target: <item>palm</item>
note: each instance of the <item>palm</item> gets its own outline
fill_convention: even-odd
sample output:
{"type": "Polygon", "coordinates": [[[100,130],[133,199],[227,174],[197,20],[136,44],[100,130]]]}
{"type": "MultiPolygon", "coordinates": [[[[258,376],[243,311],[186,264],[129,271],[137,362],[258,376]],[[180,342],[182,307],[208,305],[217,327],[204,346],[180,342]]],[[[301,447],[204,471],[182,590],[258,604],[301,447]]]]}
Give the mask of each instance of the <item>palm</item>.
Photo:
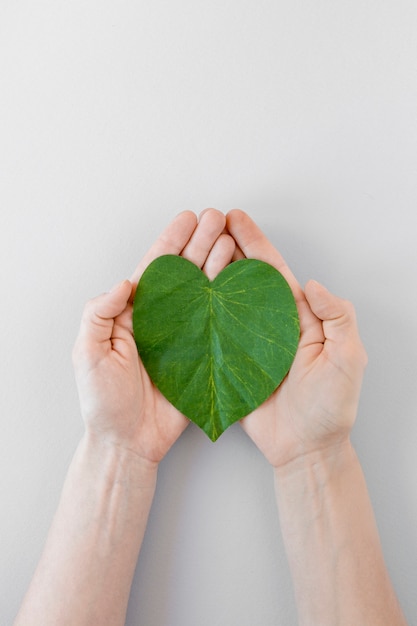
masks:
{"type": "Polygon", "coordinates": [[[242,426],[263,452],[271,464],[275,466],[282,465],[294,458],[328,442],[332,441],[350,428],[352,412],[345,412],[344,394],[340,393],[341,385],[337,385],[337,378],[340,374],[336,368],[323,353],[324,347],[322,342],[308,345],[301,345],[288,376],[271,397],[256,411],[242,421],[242,426]]]}
{"type": "Polygon", "coordinates": [[[139,357],[132,332],[132,307],[130,303],[123,312],[115,318],[111,341],[112,345],[111,349],[105,348],[105,353],[88,381],[89,389],[96,389],[95,393],[85,394],[94,400],[95,406],[91,406],[86,418],[90,429],[99,431],[110,439],[124,445],[139,455],[152,461],[159,462],[189,422],[168,402],[151,381],[139,357]],[[103,388],[103,379],[109,383],[103,388]]]}
{"type": "Polygon", "coordinates": [[[304,300],[298,303],[300,318],[301,334],[299,348],[289,374],[270,398],[258,409],[242,421],[242,426],[274,466],[282,464],[293,457],[305,446],[307,441],[314,440],[321,430],[325,417],[322,409],[313,411],[313,407],[317,409],[317,391],[323,379],[323,370],[328,369],[328,362],[323,357],[323,334],[320,321],[313,314],[304,300]]]}

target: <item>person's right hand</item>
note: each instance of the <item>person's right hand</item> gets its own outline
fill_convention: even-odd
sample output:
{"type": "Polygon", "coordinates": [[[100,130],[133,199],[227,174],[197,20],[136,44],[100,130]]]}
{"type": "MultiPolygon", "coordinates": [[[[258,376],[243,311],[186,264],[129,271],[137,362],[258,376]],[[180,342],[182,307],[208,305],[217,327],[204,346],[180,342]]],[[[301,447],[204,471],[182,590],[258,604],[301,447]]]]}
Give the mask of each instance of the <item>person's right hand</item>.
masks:
{"type": "Polygon", "coordinates": [[[281,272],[290,285],[296,300],[300,320],[301,336],[295,359],[288,375],[271,397],[252,413],[241,421],[243,428],[274,467],[280,467],[304,455],[346,442],[355,419],[364,369],[367,361],[366,354],[359,336],[353,307],[350,303],[333,295],[315,281],[308,282],[304,292],[280,254],[247,214],[236,209],[227,214],[227,228],[237,244],[235,259],[247,257],[265,261],[281,272]]]}
{"type": "Polygon", "coordinates": [[[198,265],[211,280],[229,263],[235,251],[235,244],[230,235],[224,233],[225,217],[221,212],[214,209],[208,209],[202,212],[199,219],[190,210],[179,214],[164,231],[139,264],[130,281],[124,281],[110,292],[93,299],[85,307],[79,334],[73,352],[74,364],[83,418],[88,436],[97,441],[127,449],[146,461],[157,465],[183,431],[189,422],[160,392],[151,381],[139,357],[133,335],[132,320],[132,298],[138,282],[146,267],[156,258],[165,254],[179,255],[198,265]]]}

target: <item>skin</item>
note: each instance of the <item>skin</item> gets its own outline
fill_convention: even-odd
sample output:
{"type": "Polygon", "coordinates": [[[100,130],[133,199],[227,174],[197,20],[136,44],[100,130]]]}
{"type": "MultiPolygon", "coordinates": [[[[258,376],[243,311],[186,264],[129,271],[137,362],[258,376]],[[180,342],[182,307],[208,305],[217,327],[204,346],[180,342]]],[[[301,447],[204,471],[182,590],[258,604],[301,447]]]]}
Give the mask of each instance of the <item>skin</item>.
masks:
{"type": "Polygon", "coordinates": [[[235,258],[252,257],[266,261],[282,272],[292,287],[300,314],[301,332],[300,346],[288,377],[270,399],[240,423],[273,467],[281,526],[293,578],[300,623],[307,626],[368,625],[405,625],[385,568],[373,514],[360,466],[348,437],[355,419],[366,356],[358,334],[353,307],[311,280],[303,291],[282,258],[247,214],[235,209],[226,216],[214,209],[206,209],[199,217],[188,211],[177,215],[139,264],[131,278],[86,304],[73,356],[85,432],[72,461],[44,551],[14,626],[59,626],[124,625],[131,584],[154,493],[158,464],[189,423],[153,386],[137,354],[132,331],[132,301],[138,280],[149,263],[161,254],[179,254],[198,265],[211,279],[235,258]]]}
{"type": "Polygon", "coordinates": [[[242,426],[273,467],[281,528],[293,580],[300,626],[402,626],[406,624],[386,569],[373,512],[360,464],[351,443],[349,435],[356,418],[361,385],[367,357],[358,332],[354,308],[351,303],[333,295],[315,281],[308,281],[304,292],[282,257],[247,214],[234,209],[227,215],[227,229],[236,241],[235,258],[257,258],[269,263],[281,272],[290,284],[296,300],[300,319],[301,335],[297,353],[289,374],[273,395],[253,413],[242,420],[242,426]]]}
{"type": "Polygon", "coordinates": [[[149,263],[162,254],[180,254],[196,264],[211,278],[230,262],[235,252],[235,242],[225,231],[226,219],[221,212],[209,208],[198,217],[189,211],[179,214],[161,235],[137,267],[130,280],[123,281],[112,290],[93,299],[85,307],[77,340],[74,347],[73,358],[82,414],[85,424],[85,434],[76,451],[68,472],[61,498],[42,556],[15,622],[15,626],[63,626],[124,625],[130,588],[155,489],[158,464],[189,423],[162,395],[152,384],[138,356],[132,330],[132,300],[138,280],[149,263]]]}
{"type": "Polygon", "coordinates": [[[258,446],[273,467],[283,466],[301,455],[345,442],[354,423],[367,356],[358,333],[354,309],[350,303],[330,294],[325,288],[314,281],[308,281],[304,292],[282,257],[247,214],[239,210],[232,210],[227,217],[227,227],[237,243],[236,257],[257,258],[270,264],[280,271],[290,285],[296,300],[300,321],[301,336],[297,353],[289,374],[273,395],[256,411],[242,421],[242,426],[258,446]]]}
{"type": "Polygon", "coordinates": [[[226,220],[224,215],[215,209],[203,211],[198,222],[194,213],[188,211],[180,214],[168,227],[138,265],[130,281],[124,281],[109,294],[105,294],[89,302],[85,309],[79,335],[75,345],[73,357],[82,411],[88,433],[130,450],[142,458],[156,464],[161,460],[188,424],[188,420],[173,407],[152,383],[138,356],[132,330],[132,302],[137,283],[146,267],[156,258],[164,254],[174,254],[183,256],[201,268],[209,278],[213,277],[230,262],[235,250],[235,244],[231,237],[223,232],[226,220]],[[104,379],[111,383],[104,387],[104,379]]]}

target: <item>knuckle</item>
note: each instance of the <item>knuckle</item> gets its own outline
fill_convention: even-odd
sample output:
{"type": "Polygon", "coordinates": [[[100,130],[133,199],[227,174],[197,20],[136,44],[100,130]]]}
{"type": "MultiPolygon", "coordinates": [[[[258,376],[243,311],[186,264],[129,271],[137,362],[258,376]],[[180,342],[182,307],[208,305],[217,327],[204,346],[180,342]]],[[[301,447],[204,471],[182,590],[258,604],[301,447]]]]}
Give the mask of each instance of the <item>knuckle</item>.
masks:
{"type": "Polygon", "coordinates": [[[354,336],[349,338],[348,337],[345,343],[345,353],[347,361],[351,363],[355,368],[365,369],[368,361],[367,353],[358,335],[354,336]]]}
{"type": "Polygon", "coordinates": [[[355,308],[353,304],[350,300],[344,299],[342,300],[342,304],[344,311],[344,315],[348,321],[353,322],[357,321],[356,320],[356,313],[355,308]]]}
{"type": "Polygon", "coordinates": [[[72,356],[72,362],[74,367],[78,366],[82,359],[84,354],[84,352],[81,340],[78,337],[72,349],[71,358],[72,356]]]}
{"type": "Polygon", "coordinates": [[[93,364],[96,359],[96,351],[91,343],[91,342],[79,339],[78,338],[74,345],[72,352],[72,362],[75,369],[79,368],[86,365],[93,364]]]}
{"type": "Polygon", "coordinates": [[[90,320],[94,317],[97,301],[97,297],[91,299],[87,301],[84,307],[82,318],[85,320],[90,320]]]}

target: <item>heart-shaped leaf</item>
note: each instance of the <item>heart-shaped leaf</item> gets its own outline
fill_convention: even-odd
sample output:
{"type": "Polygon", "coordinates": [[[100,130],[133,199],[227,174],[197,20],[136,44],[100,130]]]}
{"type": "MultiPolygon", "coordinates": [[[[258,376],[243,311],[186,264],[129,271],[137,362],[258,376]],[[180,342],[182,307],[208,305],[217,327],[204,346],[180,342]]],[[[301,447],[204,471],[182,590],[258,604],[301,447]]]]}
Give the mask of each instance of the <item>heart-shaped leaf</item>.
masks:
{"type": "Polygon", "coordinates": [[[158,258],[149,265],[138,284],[133,307],[133,331],[139,354],[151,379],[163,394],[181,413],[194,422],[214,441],[233,423],[251,412],[269,397],[287,374],[296,353],[299,337],[299,321],[294,297],[286,280],[275,268],[259,260],[245,259],[231,263],[211,282],[196,265],[179,256],[166,255],[158,258]]]}

